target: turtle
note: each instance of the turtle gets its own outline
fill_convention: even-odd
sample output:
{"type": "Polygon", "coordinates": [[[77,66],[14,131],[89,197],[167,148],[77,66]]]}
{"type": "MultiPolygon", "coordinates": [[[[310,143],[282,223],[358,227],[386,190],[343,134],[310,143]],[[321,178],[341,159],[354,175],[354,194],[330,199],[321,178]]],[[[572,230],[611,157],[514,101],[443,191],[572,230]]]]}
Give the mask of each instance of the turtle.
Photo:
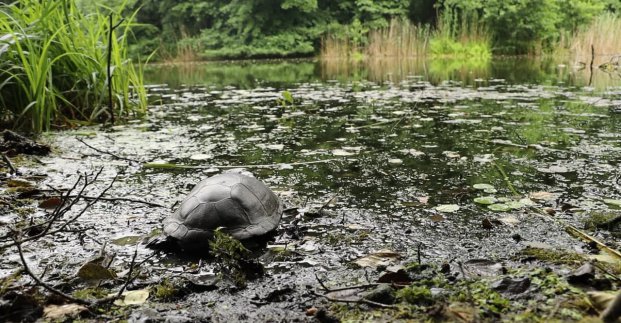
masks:
{"type": "Polygon", "coordinates": [[[224,232],[239,240],[245,240],[264,235],[276,229],[282,216],[283,206],[279,198],[264,183],[253,177],[237,173],[224,173],[207,178],[198,183],[181,203],[178,209],[163,221],[164,233],[185,248],[194,249],[208,246],[209,239],[213,238],[214,230],[219,229],[224,232]]]}

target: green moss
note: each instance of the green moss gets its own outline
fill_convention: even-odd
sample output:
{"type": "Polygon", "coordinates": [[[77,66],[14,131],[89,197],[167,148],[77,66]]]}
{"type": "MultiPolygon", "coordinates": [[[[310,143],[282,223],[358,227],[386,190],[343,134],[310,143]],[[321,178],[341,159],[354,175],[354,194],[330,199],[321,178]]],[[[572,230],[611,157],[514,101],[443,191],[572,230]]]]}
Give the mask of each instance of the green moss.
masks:
{"type": "Polygon", "coordinates": [[[170,280],[166,279],[164,279],[161,283],[155,286],[154,287],[154,293],[155,297],[161,300],[169,300],[175,297],[177,294],[179,290],[174,286],[170,280]]]}
{"type": "Polygon", "coordinates": [[[409,303],[409,304],[420,305],[428,304],[432,302],[432,294],[430,289],[425,286],[417,286],[411,285],[413,286],[403,288],[397,292],[397,298],[402,301],[409,303]]]}
{"type": "Polygon", "coordinates": [[[85,289],[77,290],[72,293],[76,298],[85,299],[98,299],[106,297],[108,295],[108,291],[106,289],[100,288],[87,288],[85,289]]]}
{"type": "Polygon", "coordinates": [[[497,316],[501,314],[511,307],[512,311],[516,311],[517,307],[511,305],[510,301],[497,292],[489,288],[488,284],[485,281],[462,281],[455,285],[453,293],[449,298],[452,301],[476,304],[482,312],[482,314],[497,316]]]}
{"type": "Polygon", "coordinates": [[[561,265],[563,264],[568,265],[575,265],[583,263],[587,260],[584,256],[579,254],[566,251],[560,251],[549,249],[528,247],[521,251],[521,256],[532,257],[536,259],[547,263],[561,265]]]}
{"type": "Polygon", "coordinates": [[[601,212],[603,213],[598,212],[594,212],[588,215],[590,216],[585,220],[584,225],[585,229],[590,230],[596,230],[601,228],[610,230],[611,228],[609,226],[610,221],[618,217],[618,214],[613,213],[601,212]]]}

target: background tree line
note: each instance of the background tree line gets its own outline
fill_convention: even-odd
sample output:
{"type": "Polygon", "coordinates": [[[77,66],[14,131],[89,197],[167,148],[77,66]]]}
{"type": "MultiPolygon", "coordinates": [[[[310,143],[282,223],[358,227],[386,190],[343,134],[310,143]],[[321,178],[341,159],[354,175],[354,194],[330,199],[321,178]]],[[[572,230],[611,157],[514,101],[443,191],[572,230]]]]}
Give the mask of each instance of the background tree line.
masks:
{"type": "MultiPolygon", "coordinates": [[[[459,33],[460,27],[470,23],[484,25],[491,41],[491,49],[496,54],[524,54],[549,50],[564,37],[587,25],[596,17],[605,13],[617,15],[621,12],[621,0],[346,0],[147,0],[143,1],[129,0],[128,11],[139,9],[137,17],[138,24],[134,29],[135,37],[134,52],[145,55],[157,49],[160,57],[181,55],[185,52],[205,58],[236,58],[310,56],[320,51],[322,36],[331,35],[362,45],[366,42],[369,31],[388,27],[392,19],[401,19],[420,26],[427,26],[432,30],[442,27],[449,29],[449,33],[459,33]]],[[[81,1],[87,10],[94,10],[94,4],[90,1],[81,1]]],[[[115,0],[105,2],[108,6],[123,1],[115,0]]]]}

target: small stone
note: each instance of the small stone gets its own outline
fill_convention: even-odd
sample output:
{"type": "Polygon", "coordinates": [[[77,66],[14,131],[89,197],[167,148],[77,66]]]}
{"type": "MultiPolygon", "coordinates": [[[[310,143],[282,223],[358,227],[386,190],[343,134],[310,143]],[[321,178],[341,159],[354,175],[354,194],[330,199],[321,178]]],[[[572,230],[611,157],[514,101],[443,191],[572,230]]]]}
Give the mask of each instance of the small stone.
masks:
{"type": "Polygon", "coordinates": [[[305,314],[308,316],[313,316],[317,313],[318,309],[315,307],[311,307],[307,309],[306,310],[305,314]]]}
{"type": "Polygon", "coordinates": [[[585,284],[590,282],[595,276],[595,269],[593,265],[589,263],[586,263],[577,269],[567,277],[567,281],[571,284],[585,284]]]}
{"type": "Polygon", "coordinates": [[[519,279],[515,279],[508,277],[504,277],[502,280],[498,281],[492,285],[492,288],[497,291],[510,294],[520,294],[526,291],[530,286],[531,282],[529,278],[527,277],[519,279]]]}
{"type": "Polygon", "coordinates": [[[379,284],[377,287],[364,295],[363,298],[371,301],[383,304],[393,304],[395,301],[395,293],[392,287],[388,284],[379,284]]]}

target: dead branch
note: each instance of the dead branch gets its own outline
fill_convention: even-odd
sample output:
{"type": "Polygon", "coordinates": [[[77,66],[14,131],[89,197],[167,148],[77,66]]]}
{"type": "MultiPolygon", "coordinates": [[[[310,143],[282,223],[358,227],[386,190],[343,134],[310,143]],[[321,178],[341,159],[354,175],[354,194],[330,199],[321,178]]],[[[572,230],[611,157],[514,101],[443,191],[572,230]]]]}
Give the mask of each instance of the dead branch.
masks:
{"type": "Polygon", "coordinates": [[[82,299],[76,298],[57,289],[51,286],[44,282],[36,275],[32,272],[27,263],[24,256],[22,248],[22,242],[19,238],[15,237],[14,243],[17,248],[24,271],[39,285],[51,292],[68,300],[72,302],[84,305],[90,306],[91,302],[82,299]]]}
{"type": "Polygon", "coordinates": [[[131,278],[132,276],[133,271],[135,267],[135,262],[137,255],[137,248],[134,253],[131,261],[129,270],[127,276],[127,278],[124,284],[120,290],[118,292],[116,296],[120,298],[122,294],[127,287],[131,282],[133,279],[131,278]]]}
{"type": "MultiPolygon", "coordinates": [[[[123,201],[127,202],[144,204],[149,206],[156,207],[166,208],[167,207],[163,205],[158,203],[152,202],[136,199],[131,198],[115,197],[101,197],[85,196],[81,196],[82,199],[87,200],[99,199],[101,201],[123,201]]],[[[74,198],[78,196],[75,195],[71,195],[70,198],[74,198]]]]}
{"type": "MultiPolygon", "coordinates": [[[[26,238],[21,239],[21,243],[39,239],[47,235],[51,235],[62,232],[68,232],[67,227],[73,223],[79,218],[93,205],[100,200],[103,195],[110,189],[117,179],[118,175],[113,178],[108,186],[95,198],[89,202],[78,212],[72,217],[63,222],[62,220],[67,212],[73,208],[77,202],[82,197],[84,192],[87,187],[97,180],[97,179],[103,170],[103,166],[95,175],[92,181],[89,181],[89,177],[87,174],[81,175],[70,190],[64,195],[62,195],[61,203],[55,208],[51,215],[49,220],[40,225],[45,225],[45,228],[39,233],[26,238]],[[69,197],[70,195],[82,180],[83,184],[75,198],[71,199],[69,197]]],[[[3,245],[0,245],[0,249],[2,249],[15,245],[15,242],[3,245]]]]}
{"type": "Polygon", "coordinates": [[[316,296],[319,296],[324,298],[332,302],[353,303],[370,305],[372,306],[384,308],[397,308],[395,305],[385,304],[369,300],[364,298],[356,299],[342,299],[334,298],[325,294],[323,294],[317,293],[313,291],[312,293],[316,296]]]}
{"type": "Polygon", "coordinates": [[[105,154],[111,156],[116,159],[136,163],[142,163],[141,161],[124,157],[120,156],[117,155],[111,152],[101,149],[95,147],[87,143],[83,140],[80,138],[78,138],[76,136],[76,140],[80,142],[86,146],[100,153],[105,154]]]}
{"type": "Polygon", "coordinates": [[[17,170],[16,169],[9,158],[3,153],[1,155],[3,160],[7,165],[7,166],[9,169],[11,174],[17,174],[17,170]]]}

